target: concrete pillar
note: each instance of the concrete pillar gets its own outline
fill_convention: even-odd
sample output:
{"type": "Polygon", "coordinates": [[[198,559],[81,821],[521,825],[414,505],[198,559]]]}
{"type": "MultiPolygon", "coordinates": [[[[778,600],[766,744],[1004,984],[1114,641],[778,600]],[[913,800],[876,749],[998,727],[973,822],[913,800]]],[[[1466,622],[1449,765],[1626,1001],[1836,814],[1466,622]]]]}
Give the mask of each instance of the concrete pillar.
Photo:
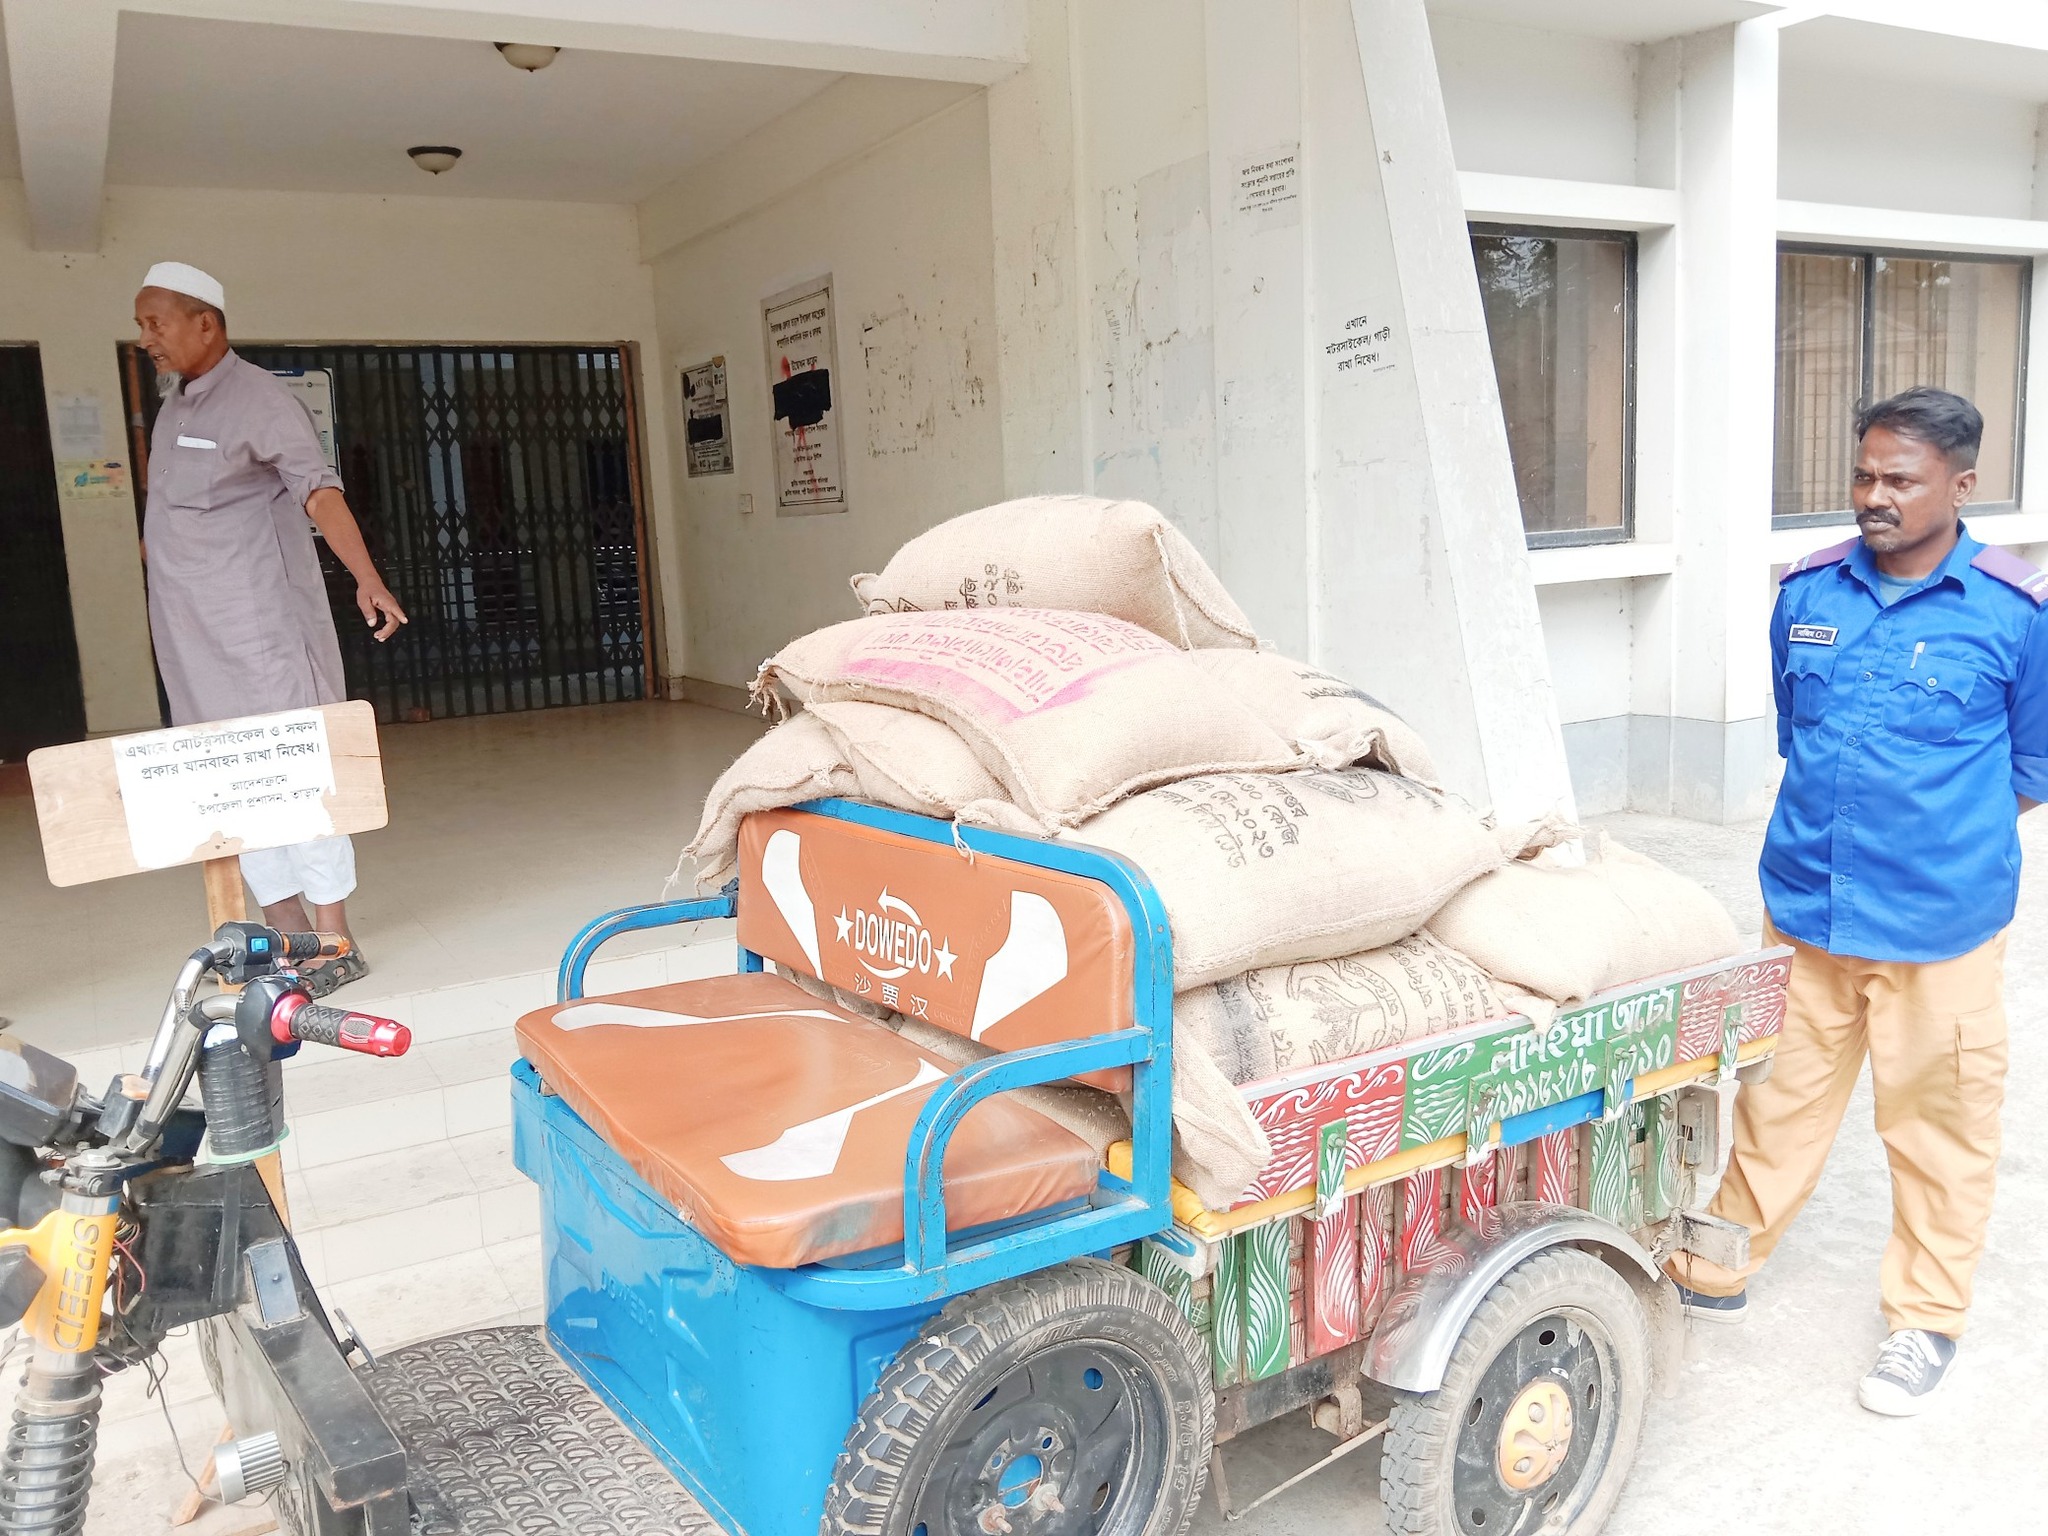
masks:
{"type": "Polygon", "coordinates": [[[1305,658],[1314,645],[1306,579],[1311,555],[1307,515],[1309,460],[1304,371],[1308,342],[1301,161],[1302,69],[1299,7],[1291,0],[1249,7],[1232,0],[1209,0],[1205,7],[1213,304],[1219,574],[1272,649],[1305,658]]]}
{"type": "Polygon", "coordinates": [[[22,178],[26,190],[31,248],[38,250],[89,253],[98,251],[113,94],[117,13],[112,0],[0,0],[0,21],[4,21],[22,178]]]}
{"type": "Polygon", "coordinates": [[[1310,473],[1312,655],[1325,666],[1378,692],[1426,733],[1451,784],[1513,818],[1573,802],[1497,389],[1423,0],[1300,0],[1310,346],[1305,361],[1310,473]]]}
{"type": "Polygon", "coordinates": [[[1003,416],[1005,493],[1076,492],[1089,486],[1084,434],[1085,412],[1083,281],[1077,246],[1077,130],[1069,0],[1029,0],[1027,14],[1029,66],[988,88],[998,387],[1003,416]]]}
{"type": "Polygon", "coordinates": [[[1679,402],[1675,423],[1677,572],[1669,589],[1669,715],[1637,714],[1631,748],[1632,804],[1714,822],[1762,815],[1774,752],[1767,669],[1770,587],[1757,553],[1768,544],[1771,510],[1775,360],[1777,30],[1764,22],[1735,24],[1678,40],[1676,183],[1680,195],[1677,276],[1679,402]]]}

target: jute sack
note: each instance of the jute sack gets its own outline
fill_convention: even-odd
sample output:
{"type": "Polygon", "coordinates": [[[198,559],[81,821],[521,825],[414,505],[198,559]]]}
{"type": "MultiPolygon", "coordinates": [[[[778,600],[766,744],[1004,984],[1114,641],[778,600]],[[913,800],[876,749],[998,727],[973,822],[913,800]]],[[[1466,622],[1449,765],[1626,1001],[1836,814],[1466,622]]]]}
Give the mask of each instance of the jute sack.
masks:
{"type": "Polygon", "coordinates": [[[1350,768],[1269,774],[1210,774],[1139,794],[1074,829],[1069,840],[1105,848],[1135,861],[1156,886],[1171,923],[1177,991],[1261,967],[1356,954],[1415,933],[1456,892],[1503,861],[1496,836],[1467,805],[1445,792],[1378,769],[1350,768]]]}
{"type": "Polygon", "coordinates": [[[835,625],[796,640],[763,665],[755,683],[756,698],[771,709],[778,683],[807,704],[849,700],[916,709],[952,728],[1002,787],[1005,797],[1047,830],[1071,826],[1136,791],[1191,775],[1222,770],[1273,771],[1296,765],[1299,755],[1250,712],[1220,692],[1186,654],[1133,624],[1095,614],[1018,608],[965,612],[886,614],[835,625]]]}
{"type": "MultiPolygon", "coordinates": [[[[745,815],[827,796],[860,794],[860,784],[852,767],[824,723],[810,714],[799,714],[769,731],[736,759],[715,783],[707,797],[697,833],[683,851],[684,858],[697,860],[697,888],[711,890],[734,873],[739,826],[745,815]]],[[[681,877],[680,861],[671,886],[681,877]]]]}
{"type": "Polygon", "coordinates": [[[1035,830],[1029,819],[1008,804],[1003,787],[952,728],[915,710],[854,701],[828,701],[809,705],[805,713],[823,722],[858,778],[860,798],[897,809],[948,819],[957,817],[1022,831],[1035,830]]]}
{"type": "MultiPolygon", "coordinates": [[[[1172,1174],[1212,1209],[1226,1208],[1263,1172],[1272,1155],[1271,1144],[1235,1087],[1197,1043],[1175,1039],[1172,1096],[1174,1126],[1172,1174]]],[[[1104,1153],[1112,1143],[1130,1138],[1129,1099],[1075,1084],[1053,1084],[1017,1090],[1013,1096],[1104,1153]]],[[[775,968],[808,990],[888,1026],[922,1048],[959,1066],[994,1055],[994,1048],[923,1021],[908,1019],[809,976],[779,966],[775,968]]]]}
{"type": "Polygon", "coordinates": [[[1458,893],[1430,922],[1432,934],[1468,955],[1495,978],[1560,1002],[1580,1000],[1607,988],[1737,954],[1743,948],[1731,917],[1703,887],[1609,840],[1587,839],[1588,862],[1578,868],[1559,868],[1525,860],[1511,863],[1458,893]]]}
{"type": "Polygon", "coordinates": [[[1176,1049],[1195,1041],[1234,1083],[1247,1083],[1341,1060],[1511,1014],[1515,1010],[1476,964],[1423,931],[1363,954],[1258,969],[1177,995],[1175,1002],[1176,1049]]]}
{"type": "Polygon", "coordinates": [[[1158,510],[1141,502],[1069,495],[1024,497],[957,516],[903,545],[881,573],[856,575],[851,583],[867,614],[1008,607],[1074,610],[1109,615],[1143,627],[1181,647],[1255,645],[1251,624],[1192,545],[1158,510]]]}
{"type": "Polygon", "coordinates": [[[1198,665],[1284,739],[1300,748],[1315,767],[1336,768],[1362,762],[1433,783],[1438,777],[1434,760],[1420,734],[1379,700],[1337,677],[1273,652],[1205,648],[1191,653],[1198,665]]]}

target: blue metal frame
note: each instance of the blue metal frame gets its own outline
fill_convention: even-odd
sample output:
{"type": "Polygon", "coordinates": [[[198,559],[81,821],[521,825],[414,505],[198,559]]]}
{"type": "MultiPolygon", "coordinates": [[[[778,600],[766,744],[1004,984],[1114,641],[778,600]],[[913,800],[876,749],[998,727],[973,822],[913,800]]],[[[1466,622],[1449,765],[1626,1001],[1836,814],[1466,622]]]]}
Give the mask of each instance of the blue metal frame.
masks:
{"type": "MultiPolygon", "coordinates": [[[[684,923],[735,917],[738,885],[735,878],[713,897],[644,905],[615,910],[591,922],[572,939],[558,967],[557,1002],[568,1002],[582,998],[587,968],[600,946],[622,933],[684,923]]],[[[742,969],[759,969],[758,964],[742,969]]]]}
{"type": "MultiPolygon", "coordinates": [[[[1006,1052],[958,1069],[936,1088],[913,1125],[906,1154],[904,1255],[901,1262],[855,1267],[816,1265],[790,1270],[753,1272],[795,1300],[839,1310],[884,1310],[937,1300],[1163,1232],[1170,1226],[1172,967],[1170,924],[1155,889],[1135,864],[1102,850],[963,825],[845,800],[825,798],[794,809],[954,848],[970,859],[982,854],[1098,881],[1118,896],[1134,930],[1134,1027],[1087,1038],[1006,1052]],[[1133,1171],[1128,1182],[1105,1171],[1087,1209],[948,1248],[942,1171],[947,1147],[962,1118],[981,1102],[997,1094],[1125,1065],[1133,1071],[1133,1171]]],[[[604,942],[623,932],[735,915],[736,881],[714,898],[641,906],[607,914],[582,929],[565,952],[558,977],[559,1001],[579,999],[589,961],[604,942]]],[[[740,970],[760,971],[761,957],[742,949],[740,970]]]]}

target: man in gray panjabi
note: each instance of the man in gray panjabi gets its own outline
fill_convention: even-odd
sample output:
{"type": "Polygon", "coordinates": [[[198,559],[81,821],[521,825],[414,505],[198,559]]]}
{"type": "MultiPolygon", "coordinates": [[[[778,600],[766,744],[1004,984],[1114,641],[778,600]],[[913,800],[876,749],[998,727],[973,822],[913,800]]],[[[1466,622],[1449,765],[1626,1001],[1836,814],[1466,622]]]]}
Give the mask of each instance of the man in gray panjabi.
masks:
{"type": "MultiPolygon", "coordinates": [[[[163,402],[151,442],[144,534],[151,634],[174,725],[341,702],[347,696],[340,652],[313,536],[314,526],[357,583],[357,606],[379,642],[389,639],[408,619],[378,574],[306,411],[279,380],[229,349],[222,284],[196,267],[170,261],[152,266],[134,303],[141,344],[159,371],[179,378],[163,402]]],[[[243,875],[273,928],[349,933],[344,901],[356,885],[352,843],[340,835],[242,855],[243,875]]],[[[320,997],[368,972],[360,950],[305,972],[308,988],[320,997]]]]}

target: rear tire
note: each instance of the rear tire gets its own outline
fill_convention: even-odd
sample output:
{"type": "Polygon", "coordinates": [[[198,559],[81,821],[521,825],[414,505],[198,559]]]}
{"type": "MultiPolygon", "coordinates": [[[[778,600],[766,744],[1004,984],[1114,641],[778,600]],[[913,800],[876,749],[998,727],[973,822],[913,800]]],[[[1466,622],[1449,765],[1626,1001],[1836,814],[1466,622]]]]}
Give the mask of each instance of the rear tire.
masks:
{"type": "Polygon", "coordinates": [[[933,1319],[888,1368],[862,1409],[838,1462],[825,1505],[822,1536],[994,1536],[1007,1527],[1019,1536],[1179,1536],[1193,1514],[1206,1476],[1214,1426],[1214,1399],[1203,1351],[1190,1324],[1164,1292],[1130,1270],[1084,1258],[959,1298],[933,1319]]]}
{"type": "Polygon", "coordinates": [[[1648,1400],[1650,1344],[1647,1318],[1632,1288],[1596,1256],[1576,1249],[1554,1249],[1525,1260],[1490,1289],[1460,1336],[1439,1390],[1425,1394],[1403,1393],[1391,1413],[1382,1466],[1382,1497],[1390,1531],[1402,1536],[1491,1536],[1503,1532],[1593,1536],[1617,1500],[1637,1449],[1648,1400]]]}

